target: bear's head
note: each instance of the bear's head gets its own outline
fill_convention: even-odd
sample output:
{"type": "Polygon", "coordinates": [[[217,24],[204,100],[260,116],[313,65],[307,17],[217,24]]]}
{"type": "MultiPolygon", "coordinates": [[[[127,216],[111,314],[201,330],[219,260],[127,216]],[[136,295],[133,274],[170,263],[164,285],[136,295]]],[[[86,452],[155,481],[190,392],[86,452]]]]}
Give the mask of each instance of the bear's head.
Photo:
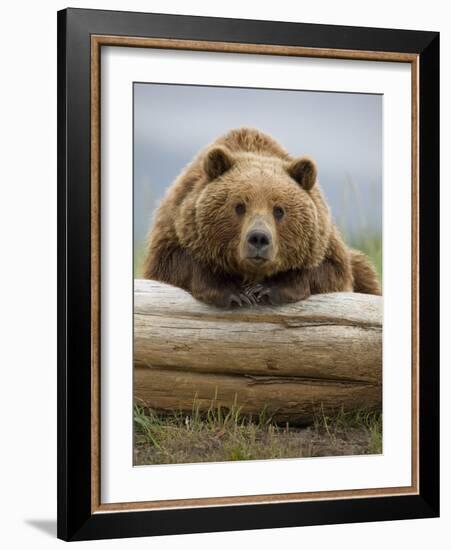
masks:
{"type": "Polygon", "coordinates": [[[195,187],[196,191],[182,206],[182,215],[176,224],[179,240],[199,259],[211,267],[242,276],[244,280],[257,281],[276,273],[297,268],[309,268],[319,264],[324,257],[331,225],[329,210],[316,183],[317,171],[314,161],[306,156],[289,160],[254,153],[232,152],[224,146],[214,146],[203,154],[200,180],[195,187]]]}

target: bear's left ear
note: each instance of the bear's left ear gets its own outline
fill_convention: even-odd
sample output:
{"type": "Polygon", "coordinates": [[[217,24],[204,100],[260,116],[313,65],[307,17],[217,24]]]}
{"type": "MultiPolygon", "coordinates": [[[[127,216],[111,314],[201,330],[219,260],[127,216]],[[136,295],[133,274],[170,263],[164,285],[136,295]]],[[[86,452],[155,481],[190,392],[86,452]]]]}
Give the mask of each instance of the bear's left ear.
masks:
{"type": "Polygon", "coordinates": [[[224,147],[216,146],[209,150],[205,156],[204,165],[205,172],[206,172],[210,181],[214,180],[230,169],[233,165],[234,162],[230,151],[224,147]]]}
{"type": "Polygon", "coordinates": [[[312,188],[316,181],[317,177],[317,171],[316,164],[311,158],[307,157],[301,157],[292,161],[289,165],[287,169],[288,173],[304,190],[308,191],[312,188]]]}

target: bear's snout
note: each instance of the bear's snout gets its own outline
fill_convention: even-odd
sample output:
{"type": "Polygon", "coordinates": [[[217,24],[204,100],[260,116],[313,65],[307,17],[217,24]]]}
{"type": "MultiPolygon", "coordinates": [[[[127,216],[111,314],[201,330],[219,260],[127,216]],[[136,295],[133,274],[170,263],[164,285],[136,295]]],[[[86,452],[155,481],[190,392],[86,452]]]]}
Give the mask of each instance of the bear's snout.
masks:
{"type": "Polygon", "coordinates": [[[253,266],[252,270],[257,266],[260,271],[262,265],[272,261],[274,257],[276,243],[274,242],[273,229],[271,226],[271,221],[267,215],[258,213],[250,219],[248,224],[244,228],[241,250],[241,259],[249,261],[253,266]]]}
{"type": "Polygon", "coordinates": [[[268,248],[271,243],[271,237],[270,233],[265,231],[259,230],[253,230],[248,233],[247,238],[248,247],[252,250],[254,250],[258,253],[262,253],[267,248],[268,248]]]}
{"type": "Polygon", "coordinates": [[[245,237],[244,255],[246,259],[260,262],[263,261],[272,259],[273,251],[273,240],[271,232],[263,223],[254,223],[248,230],[245,237]]]}

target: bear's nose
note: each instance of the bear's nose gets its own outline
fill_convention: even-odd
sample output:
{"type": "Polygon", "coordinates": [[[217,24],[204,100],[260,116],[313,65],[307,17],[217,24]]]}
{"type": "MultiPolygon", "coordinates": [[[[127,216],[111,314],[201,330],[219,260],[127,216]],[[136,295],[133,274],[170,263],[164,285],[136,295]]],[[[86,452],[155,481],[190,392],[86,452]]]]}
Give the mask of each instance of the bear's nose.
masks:
{"type": "Polygon", "coordinates": [[[270,244],[271,238],[270,234],[261,230],[253,230],[248,234],[247,238],[247,242],[255,249],[260,252],[267,248],[270,244]]]}

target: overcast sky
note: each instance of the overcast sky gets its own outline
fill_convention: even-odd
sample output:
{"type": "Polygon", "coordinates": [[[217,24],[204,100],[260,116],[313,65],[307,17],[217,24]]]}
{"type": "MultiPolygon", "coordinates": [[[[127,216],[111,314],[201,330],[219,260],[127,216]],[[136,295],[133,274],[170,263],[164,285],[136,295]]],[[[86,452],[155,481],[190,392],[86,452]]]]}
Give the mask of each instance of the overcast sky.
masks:
{"type": "Polygon", "coordinates": [[[253,126],[271,135],[294,156],[308,154],[317,160],[320,184],[330,205],[336,222],[347,235],[369,229],[381,232],[382,176],[382,99],[381,95],[255,89],[134,83],[134,239],[138,246],[144,239],[155,208],[167,188],[181,170],[199,150],[230,129],[242,126],[253,126]]]}

